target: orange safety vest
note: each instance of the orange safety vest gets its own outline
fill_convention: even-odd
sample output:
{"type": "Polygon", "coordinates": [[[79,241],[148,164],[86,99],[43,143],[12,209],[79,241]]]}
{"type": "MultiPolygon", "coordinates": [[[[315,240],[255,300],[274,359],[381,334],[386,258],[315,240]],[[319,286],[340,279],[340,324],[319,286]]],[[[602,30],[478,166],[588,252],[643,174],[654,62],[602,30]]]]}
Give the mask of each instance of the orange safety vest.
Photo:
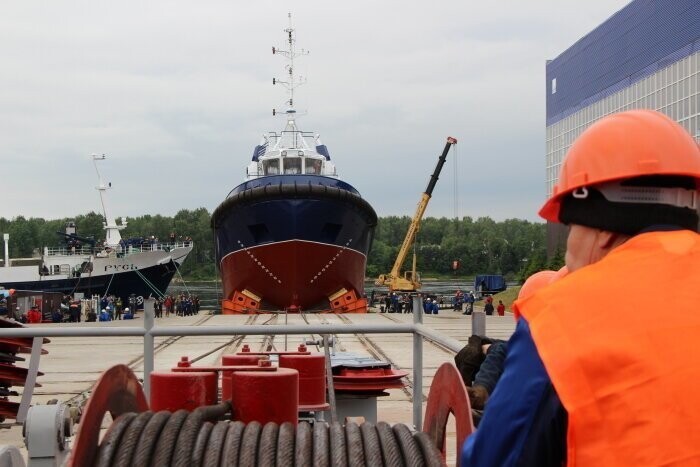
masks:
{"type": "Polygon", "coordinates": [[[613,466],[700,465],[700,235],[689,231],[641,233],[612,251],[600,261],[574,272],[513,305],[529,323],[531,334],[547,372],[568,415],[567,456],[569,466],[613,466]]]}

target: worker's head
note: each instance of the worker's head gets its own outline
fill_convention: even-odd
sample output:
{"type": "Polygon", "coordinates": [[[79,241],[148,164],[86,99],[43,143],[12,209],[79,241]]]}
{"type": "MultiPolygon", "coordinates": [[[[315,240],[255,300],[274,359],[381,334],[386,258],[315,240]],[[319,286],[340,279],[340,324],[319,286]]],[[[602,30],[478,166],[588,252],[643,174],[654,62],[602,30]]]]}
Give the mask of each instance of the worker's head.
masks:
{"type": "Polygon", "coordinates": [[[129,312],[129,308],[127,306],[124,311],[127,313],[129,312]]]}
{"type": "Polygon", "coordinates": [[[563,223],[570,226],[566,257],[566,264],[570,272],[597,261],[630,237],[655,226],[667,226],[698,231],[697,197],[700,184],[700,149],[695,141],[680,125],[661,113],[648,110],[636,110],[614,114],[600,120],[584,132],[572,145],[562,165],[559,181],[551,196],[540,211],[540,215],[549,221],[563,223]]]}

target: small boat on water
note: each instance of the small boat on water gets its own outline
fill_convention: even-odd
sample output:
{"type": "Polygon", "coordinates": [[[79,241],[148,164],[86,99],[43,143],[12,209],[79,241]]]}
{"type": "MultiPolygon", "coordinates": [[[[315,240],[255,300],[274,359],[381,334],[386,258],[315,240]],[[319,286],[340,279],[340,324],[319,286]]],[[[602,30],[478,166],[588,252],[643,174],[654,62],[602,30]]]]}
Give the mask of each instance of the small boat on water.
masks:
{"type": "Polygon", "coordinates": [[[145,297],[161,297],[181,265],[193,248],[192,241],[164,243],[151,239],[123,240],[119,231],[127,227],[125,219],[118,225],[107,209],[105,193],[112,183],[105,184],[97,167],[97,161],[104,160],[104,156],[93,155],[93,161],[98,177],[98,186],[104,217],[105,241],[100,242],[78,235],[75,223],[67,223],[63,245],[55,247],[44,247],[40,256],[33,258],[8,258],[8,236],[5,237],[5,259],[0,271],[0,287],[7,289],[54,292],[70,295],[81,293],[87,298],[97,295],[116,295],[125,301],[133,294],[140,305],[145,297]]]}
{"type": "Polygon", "coordinates": [[[288,49],[284,51],[273,48],[273,52],[285,56],[288,60],[286,81],[273,80],[273,84],[283,84],[289,91],[288,109],[283,113],[286,123],[283,131],[267,133],[254,151],[246,172],[246,181],[235,187],[213,213],[212,224],[215,234],[216,257],[222,281],[224,298],[222,305],[224,313],[241,313],[267,310],[365,312],[368,304],[363,297],[366,262],[377,220],[375,211],[353,186],[339,178],[327,147],[321,143],[319,136],[298,128],[293,93],[299,83],[294,76],[294,58],[304,53],[295,51],[294,29],[290,25],[287,32],[288,49]]]}

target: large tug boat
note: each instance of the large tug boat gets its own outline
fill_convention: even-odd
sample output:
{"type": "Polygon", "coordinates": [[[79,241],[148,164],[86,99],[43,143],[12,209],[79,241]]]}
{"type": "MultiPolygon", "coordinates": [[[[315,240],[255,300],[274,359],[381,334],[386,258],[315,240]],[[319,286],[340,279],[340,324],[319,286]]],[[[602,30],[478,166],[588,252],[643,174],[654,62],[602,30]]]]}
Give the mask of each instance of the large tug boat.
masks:
{"type": "Polygon", "coordinates": [[[124,217],[119,225],[107,210],[106,191],[111,188],[111,183],[104,183],[96,163],[106,157],[102,155],[92,155],[98,178],[98,187],[104,218],[105,241],[100,242],[78,235],[75,224],[71,222],[66,226],[63,245],[55,247],[44,247],[41,255],[34,258],[9,258],[7,244],[10,236],[5,237],[5,261],[0,270],[0,287],[7,289],[50,292],[59,292],[65,295],[81,294],[85,297],[113,295],[126,300],[133,295],[140,307],[145,297],[162,297],[181,264],[194,247],[192,241],[163,243],[154,239],[122,239],[120,231],[127,226],[124,217]]]}
{"type": "Polygon", "coordinates": [[[216,257],[222,280],[224,297],[222,305],[224,314],[287,310],[350,312],[367,312],[367,301],[363,298],[366,261],[377,219],[375,211],[353,186],[339,179],[327,148],[315,134],[298,130],[294,105],[294,88],[302,83],[294,74],[294,59],[306,52],[296,52],[294,31],[291,25],[286,29],[288,49],[283,51],[273,48],[273,53],[286,56],[288,76],[283,82],[274,78],[273,83],[284,85],[289,92],[288,107],[284,115],[287,124],[281,133],[269,132],[255,149],[247,170],[246,181],[234,188],[212,214],[212,221],[216,242],[216,257]]]}

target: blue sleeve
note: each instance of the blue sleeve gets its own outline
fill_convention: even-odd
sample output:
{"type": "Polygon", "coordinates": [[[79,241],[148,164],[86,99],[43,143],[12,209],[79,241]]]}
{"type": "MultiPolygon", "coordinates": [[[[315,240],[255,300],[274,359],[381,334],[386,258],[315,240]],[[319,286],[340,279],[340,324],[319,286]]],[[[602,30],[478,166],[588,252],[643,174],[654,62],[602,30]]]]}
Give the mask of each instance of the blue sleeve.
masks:
{"type": "Polygon", "coordinates": [[[507,342],[503,341],[494,341],[488,349],[485,359],[481,365],[475,377],[473,385],[479,385],[485,388],[489,394],[492,394],[496,385],[502,374],[507,352],[507,342]]]}
{"type": "Polygon", "coordinates": [[[505,466],[518,465],[544,467],[549,466],[560,466],[565,462],[566,444],[566,413],[553,387],[535,347],[527,322],[521,317],[509,342],[504,372],[488,402],[478,430],[468,438],[463,447],[461,465],[470,466],[505,466]]]}

